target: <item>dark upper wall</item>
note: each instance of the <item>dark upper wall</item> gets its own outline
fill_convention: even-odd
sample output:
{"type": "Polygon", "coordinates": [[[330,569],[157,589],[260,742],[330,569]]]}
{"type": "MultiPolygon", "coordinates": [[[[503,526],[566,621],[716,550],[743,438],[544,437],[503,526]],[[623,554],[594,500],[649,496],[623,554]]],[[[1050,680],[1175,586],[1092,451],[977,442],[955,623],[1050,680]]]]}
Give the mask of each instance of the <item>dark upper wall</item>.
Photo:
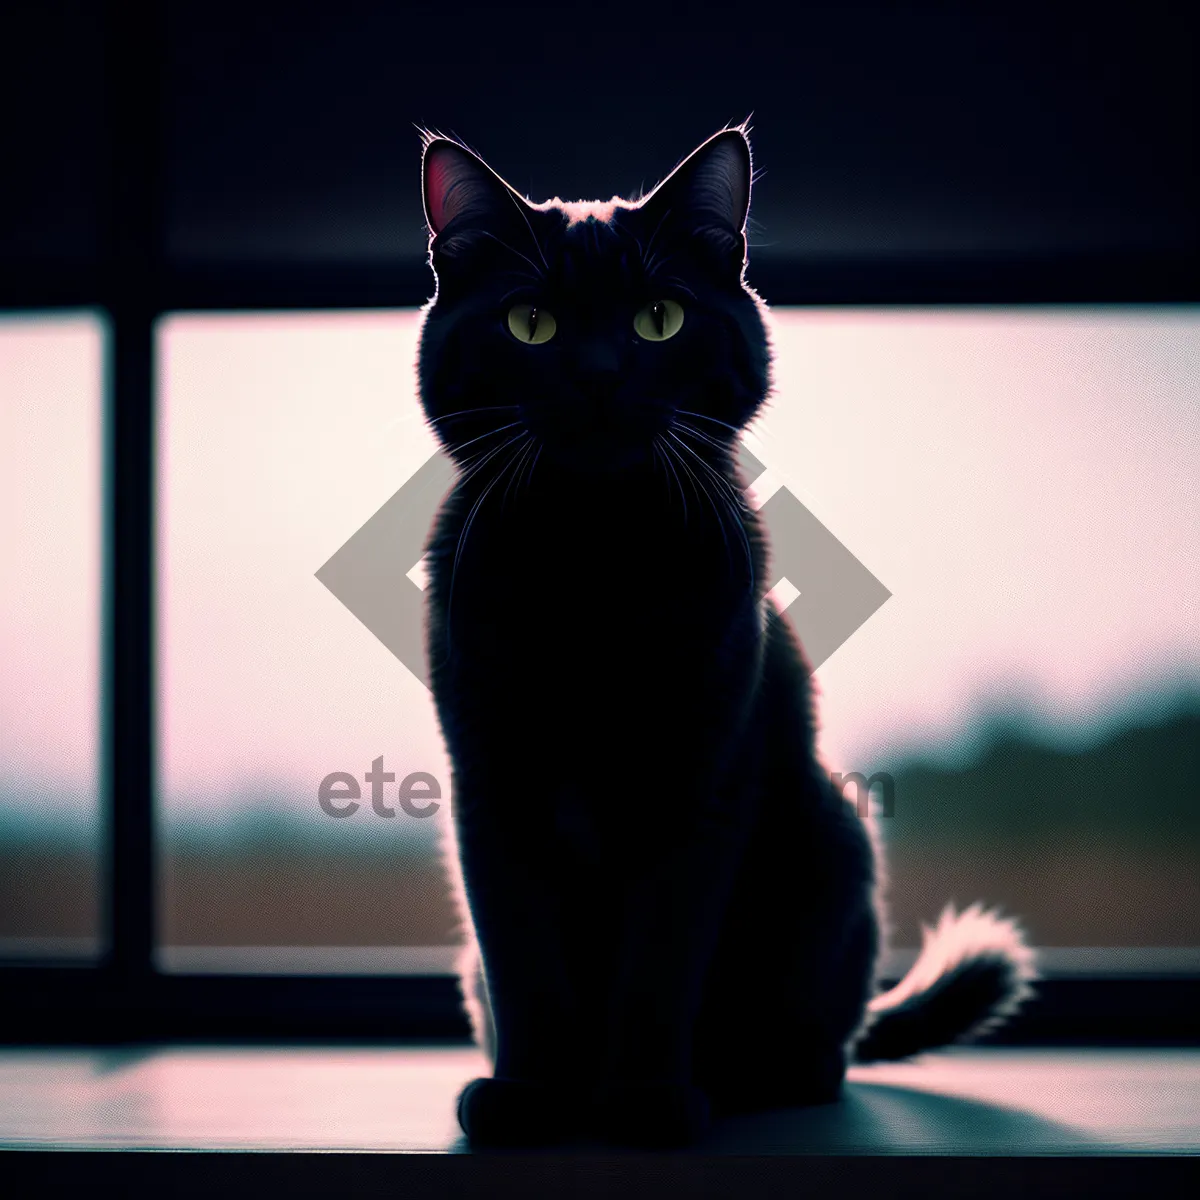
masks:
{"type": "MultiPolygon", "coordinates": [[[[418,262],[424,248],[414,121],[457,132],[517,187],[535,196],[605,196],[651,185],[704,136],[753,110],[755,157],[764,174],[754,196],[758,261],[1198,250],[1193,6],[1146,0],[1122,4],[843,4],[716,8],[625,2],[544,7],[175,0],[167,5],[163,171],[167,247],[175,260],[418,262]]],[[[0,45],[6,119],[0,123],[0,253],[83,255],[96,246],[95,204],[102,163],[103,106],[98,5],[39,0],[5,6],[0,45]]]]}

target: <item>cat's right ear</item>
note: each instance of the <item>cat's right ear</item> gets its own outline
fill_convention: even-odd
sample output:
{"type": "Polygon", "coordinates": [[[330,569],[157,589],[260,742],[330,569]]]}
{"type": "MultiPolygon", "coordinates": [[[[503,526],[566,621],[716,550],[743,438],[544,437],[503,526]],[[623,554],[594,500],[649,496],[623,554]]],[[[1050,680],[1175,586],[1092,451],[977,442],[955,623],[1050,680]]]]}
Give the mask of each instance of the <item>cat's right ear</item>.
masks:
{"type": "Polygon", "coordinates": [[[523,205],[523,201],[512,188],[475,155],[457,143],[444,138],[434,138],[425,145],[422,160],[422,189],[425,217],[432,238],[438,241],[450,226],[452,236],[459,229],[496,227],[515,216],[514,205],[523,205]]]}

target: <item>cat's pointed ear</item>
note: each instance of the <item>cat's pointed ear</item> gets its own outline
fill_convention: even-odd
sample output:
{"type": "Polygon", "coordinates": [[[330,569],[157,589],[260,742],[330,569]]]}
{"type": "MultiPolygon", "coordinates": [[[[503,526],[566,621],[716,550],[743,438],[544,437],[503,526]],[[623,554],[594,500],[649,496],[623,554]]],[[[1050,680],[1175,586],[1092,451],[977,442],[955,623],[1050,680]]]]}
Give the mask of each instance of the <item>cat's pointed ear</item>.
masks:
{"type": "Polygon", "coordinates": [[[426,221],[433,237],[439,237],[453,221],[492,226],[513,213],[512,205],[524,203],[514,190],[478,157],[457,143],[444,138],[434,138],[425,145],[422,160],[422,190],[426,221]]]}
{"type": "Polygon", "coordinates": [[[740,126],[720,131],[700,146],[642,201],[641,207],[657,221],[669,215],[672,224],[702,236],[744,260],[746,252],[745,228],[749,207],[752,176],[751,150],[745,131],[740,126]]]}
{"type": "Polygon", "coordinates": [[[721,131],[701,145],[676,168],[661,187],[692,216],[714,219],[736,233],[743,233],[749,206],[752,168],[749,141],[740,127],[721,131]]]}

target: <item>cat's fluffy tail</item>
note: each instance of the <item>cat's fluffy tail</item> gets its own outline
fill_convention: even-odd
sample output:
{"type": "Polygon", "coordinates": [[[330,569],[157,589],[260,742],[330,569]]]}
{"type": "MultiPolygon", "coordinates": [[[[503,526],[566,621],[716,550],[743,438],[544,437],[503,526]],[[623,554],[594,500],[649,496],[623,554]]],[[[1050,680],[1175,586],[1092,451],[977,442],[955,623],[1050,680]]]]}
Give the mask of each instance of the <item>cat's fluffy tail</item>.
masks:
{"type": "Polygon", "coordinates": [[[853,1049],[853,1062],[905,1059],[920,1052],[980,1035],[1009,1017],[1030,994],[1035,977],[1034,956],[1016,923],[977,903],[960,913],[948,904],[934,929],[923,926],[923,946],[911,969],[895,987],[877,997],[869,1004],[867,1021],[853,1049]]]}

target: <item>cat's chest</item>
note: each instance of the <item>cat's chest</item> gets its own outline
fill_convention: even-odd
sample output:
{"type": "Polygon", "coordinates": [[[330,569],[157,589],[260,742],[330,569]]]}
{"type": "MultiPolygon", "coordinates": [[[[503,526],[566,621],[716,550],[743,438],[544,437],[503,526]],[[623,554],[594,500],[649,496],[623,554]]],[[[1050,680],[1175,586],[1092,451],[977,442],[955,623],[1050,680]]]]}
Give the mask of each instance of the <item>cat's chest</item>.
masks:
{"type": "Polygon", "coordinates": [[[515,521],[471,530],[454,566],[457,535],[443,538],[433,575],[431,644],[442,666],[435,672],[435,689],[461,728],[470,727],[505,744],[518,744],[536,729],[540,744],[562,747],[576,761],[611,754],[614,745],[644,773],[656,773],[665,745],[698,760],[707,751],[712,727],[751,685],[759,627],[753,593],[746,576],[734,573],[720,543],[709,545],[701,530],[683,528],[646,522],[623,528],[616,522],[550,521],[524,527],[515,521]]]}
{"type": "Polygon", "coordinates": [[[507,711],[602,733],[614,722],[652,727],[666,714],[690,710],[728,669],[713,666],[740,640],[753,639],[752,603],[744,583],[729,574],[727,558],[709,553],[703,542],[644,526],[635,529],[576,527],[571,537],[547,538],[546,526],[523,529],[514,522],[488,531],[460,555],[456,572],[449,544],[439,562],[434,608],[441,620],[430,626],[442,645],[450,647],[455,694],[499,698],[507,711]]]}
{"type": "Polygon", "coordinates": [[[730,583],[729,564],[705,539],[691,536],[686,529],[650,519],[608,523],[563,512],[524,522],[515,521],[469,530],[442,559],[438,590],[463,631],[489,635],[497,643],[521,642],[526,650],[564,638],[583,649],[590,645],[610,652],[624,646],[637,647],[662,634],[665,619],[686,620],[688,615],[720,604],[730,583]]]}

